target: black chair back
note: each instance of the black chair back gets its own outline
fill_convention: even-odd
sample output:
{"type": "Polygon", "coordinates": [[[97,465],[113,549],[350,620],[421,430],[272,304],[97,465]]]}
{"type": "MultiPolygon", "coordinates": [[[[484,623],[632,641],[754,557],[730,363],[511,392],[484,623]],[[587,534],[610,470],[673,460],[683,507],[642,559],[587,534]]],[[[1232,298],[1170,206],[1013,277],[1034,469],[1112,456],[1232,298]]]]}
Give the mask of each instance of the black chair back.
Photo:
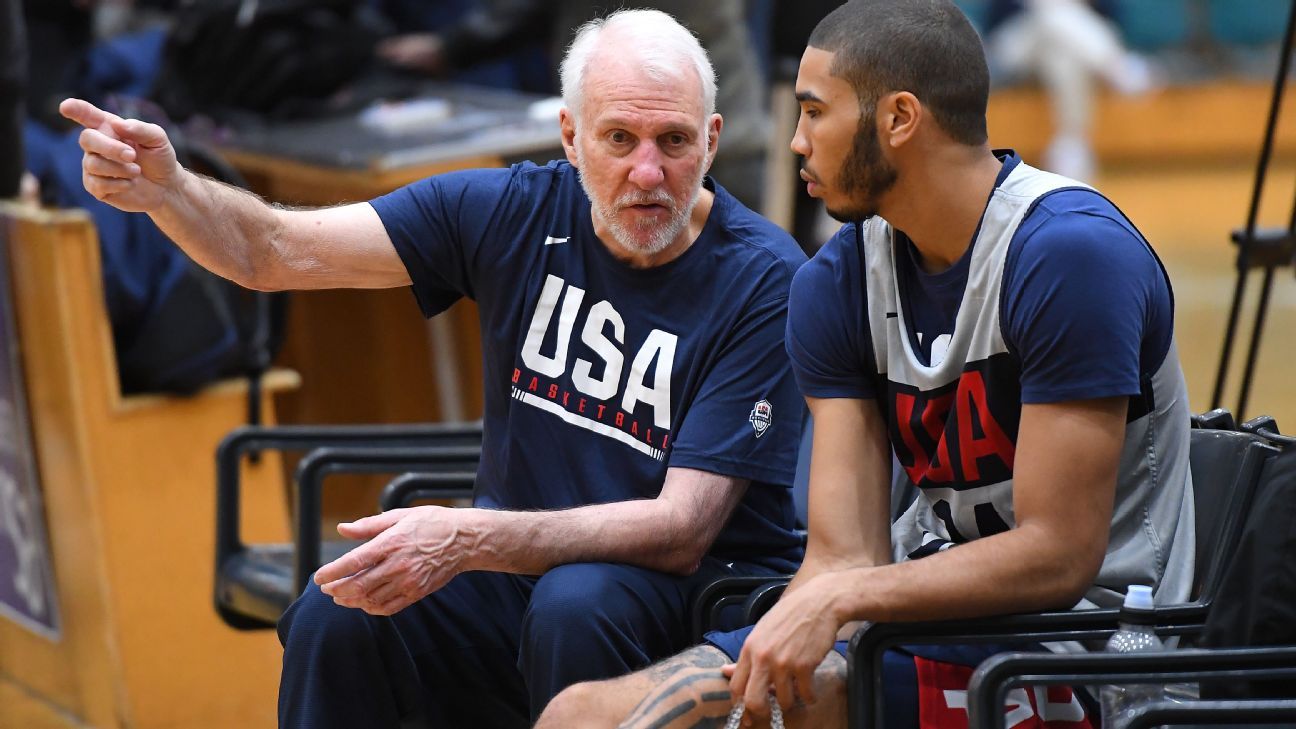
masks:
{"type": "MultiPolygon", "coordinates": [[[[1292,558],[1296,545],[1296,449],[1289,448],[1267,462],[1254,498],[1241,528],[1241,535],[1220,581],[1219,591],[1204,625],[1199,645],[1222,648],[1281,645],[1296,646],[1296,562],[1292,558]]],[[[1201,696],[1222,699],[1262,698],[1296,699],[1296,682],[1272,681],[1263,683],[1230,681],[1201,685],[1201,696]]]]}
{"type": "Polygon", "coordinates": [[[1233,552],[1241,533],[1242,521],[1251,504],[1261,468],[1275,451],[1256,435],[1234,431],[1208,430],[1192,430],[1190,434],[1190,468],[1192,473],[1195,510],[1196,540],[1196,563],[1193,596],[1196,601],[1209,601],[1216,593],[1228,558],[1233,552]]]}

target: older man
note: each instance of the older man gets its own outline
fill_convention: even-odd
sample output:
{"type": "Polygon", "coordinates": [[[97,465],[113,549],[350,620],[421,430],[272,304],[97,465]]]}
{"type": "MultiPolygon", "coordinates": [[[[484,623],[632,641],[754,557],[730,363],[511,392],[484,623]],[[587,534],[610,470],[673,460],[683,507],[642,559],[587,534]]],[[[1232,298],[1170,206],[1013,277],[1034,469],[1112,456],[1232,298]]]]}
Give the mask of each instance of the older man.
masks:
{"type": "Polygon", "coordinates": [[[285,652],[279,716],[287,727],[526,726],[554,694],[572,682],[621,674],[685,647],[687,600],[696,587],[718,576],[788,570],[799,556],[789,494],[802,413],[781,341],[790,281],[804,258],[790,238],[742,206],[704,174],[717,150],[723,120],[713,112],[715,81],[709,62],[694,37],[663,13],[636,10],[584,25],[563,62],[562,139],[569,162],[457,173],[425,180],[368,203],[314,211],[283,211],[180,169],[161,128],[111,116],[77,99],[65,102],[63,112],[84,125],[86,188],[121,209],[146,212],[198,262],[253,289],[411,286],[425,314],[432,315],[467,295],[480,305],[486,388],[485,436],[474,509],[403,509],[338,526],[342,535],[371,541],[323,568],[279,624],[285,652]]]}

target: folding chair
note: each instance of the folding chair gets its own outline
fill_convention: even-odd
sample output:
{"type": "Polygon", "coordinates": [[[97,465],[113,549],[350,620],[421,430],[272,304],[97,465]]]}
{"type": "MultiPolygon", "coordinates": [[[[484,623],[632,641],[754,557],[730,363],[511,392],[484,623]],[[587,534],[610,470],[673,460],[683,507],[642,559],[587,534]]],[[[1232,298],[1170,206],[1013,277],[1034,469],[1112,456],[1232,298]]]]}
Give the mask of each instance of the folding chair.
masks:
{"type": "Polygon", "coordinates": [[[231,432],[217,448],[217,510],[214,600],[217,611],[228,625],[241,629],[271,628],[304,587],[309,576],[325,561],[334,559],[356,544],[344,541],[323,542],[320,529],[322,484],[327,477],[342,473],[430,473],[422,482],[403,475],[397,482],[413,483],[419,487],[401,486],[395,496],[385,496],[384,505],[398,504],[399,498],[422,497],[456,498],[470,496],[481,451],[481,423],[452,424],[244,427],[231,432]],[[264,450],[308,453],[299,464],[294,481],[294,542],[290,544],[246,544],[240,534],[240,459],[264,450]]]}

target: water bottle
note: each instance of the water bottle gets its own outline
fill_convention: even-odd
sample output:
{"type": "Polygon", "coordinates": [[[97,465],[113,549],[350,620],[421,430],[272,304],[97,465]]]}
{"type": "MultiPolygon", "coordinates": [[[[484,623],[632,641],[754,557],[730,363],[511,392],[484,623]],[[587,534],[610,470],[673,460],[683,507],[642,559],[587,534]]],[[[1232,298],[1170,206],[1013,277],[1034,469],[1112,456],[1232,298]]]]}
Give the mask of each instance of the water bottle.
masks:
{"type": "MultiPolygon", "coordinates": [[[[1154,631],[1155,617],[1151,587],[1133,584],[1128,589],[1119,618],[1118,630],[1107,643],[1106,652],[1114,653],[1156,652],[1164,650],[1163,643],[1154,631]]],[[[1104,729],[1123,729],[1128,723],[1132,712],[1138,707],[1155,700],[1163,694],[1163,688],[1157,684],[1129,684],[1125,685],[1106,685],[1101,688],[1100,695],[1102,711],[1102,721],[1104,729]]]]}

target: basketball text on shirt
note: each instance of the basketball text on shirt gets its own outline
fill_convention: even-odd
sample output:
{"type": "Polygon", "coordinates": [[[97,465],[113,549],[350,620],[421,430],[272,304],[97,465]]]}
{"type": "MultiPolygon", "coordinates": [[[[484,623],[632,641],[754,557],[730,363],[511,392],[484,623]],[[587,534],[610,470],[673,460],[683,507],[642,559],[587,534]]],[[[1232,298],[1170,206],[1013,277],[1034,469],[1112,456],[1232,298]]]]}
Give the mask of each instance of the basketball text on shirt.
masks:
{"type": "MultiPolygon", "coordinates": [[[[589,419],[605,423],[604,413],[619,408],[611,417],[614,424],[656,448],[665,449],[671,424],[671,379],[678,339],[677,335],[653,328],[637,349],[625,378],[625,325],[623,317],[609,301],[601,300],[582,312],[586,291],[550,273],[546,279],[529,326],[521,353],[522,364],[534,374],[558,381],[570,372],[570,382],[578,393],[598,402],[589,405],[589,419]],[[580,341],[596,354],[601,363],[569,355],[573,332],[581,316],[580,341]],[[651,425],[643,428],[633,416],[641,402],[652,409],[651,425]],[[552,354],[541,353],[546,341],[554,341],[552,354]],[[658,430],[655,439],[651,428],[658,430]]],[[[568,395],[563,395],[561,404],[570,412],[585,414],[585,397],[573,403],[568,395]]],[[[552,381],[545,389],[553,389],[556,401],[558,392],[567,388],[552,381]]],[[[520,384],[523,372],[514,371],[514,384],[520,384]]]]}

